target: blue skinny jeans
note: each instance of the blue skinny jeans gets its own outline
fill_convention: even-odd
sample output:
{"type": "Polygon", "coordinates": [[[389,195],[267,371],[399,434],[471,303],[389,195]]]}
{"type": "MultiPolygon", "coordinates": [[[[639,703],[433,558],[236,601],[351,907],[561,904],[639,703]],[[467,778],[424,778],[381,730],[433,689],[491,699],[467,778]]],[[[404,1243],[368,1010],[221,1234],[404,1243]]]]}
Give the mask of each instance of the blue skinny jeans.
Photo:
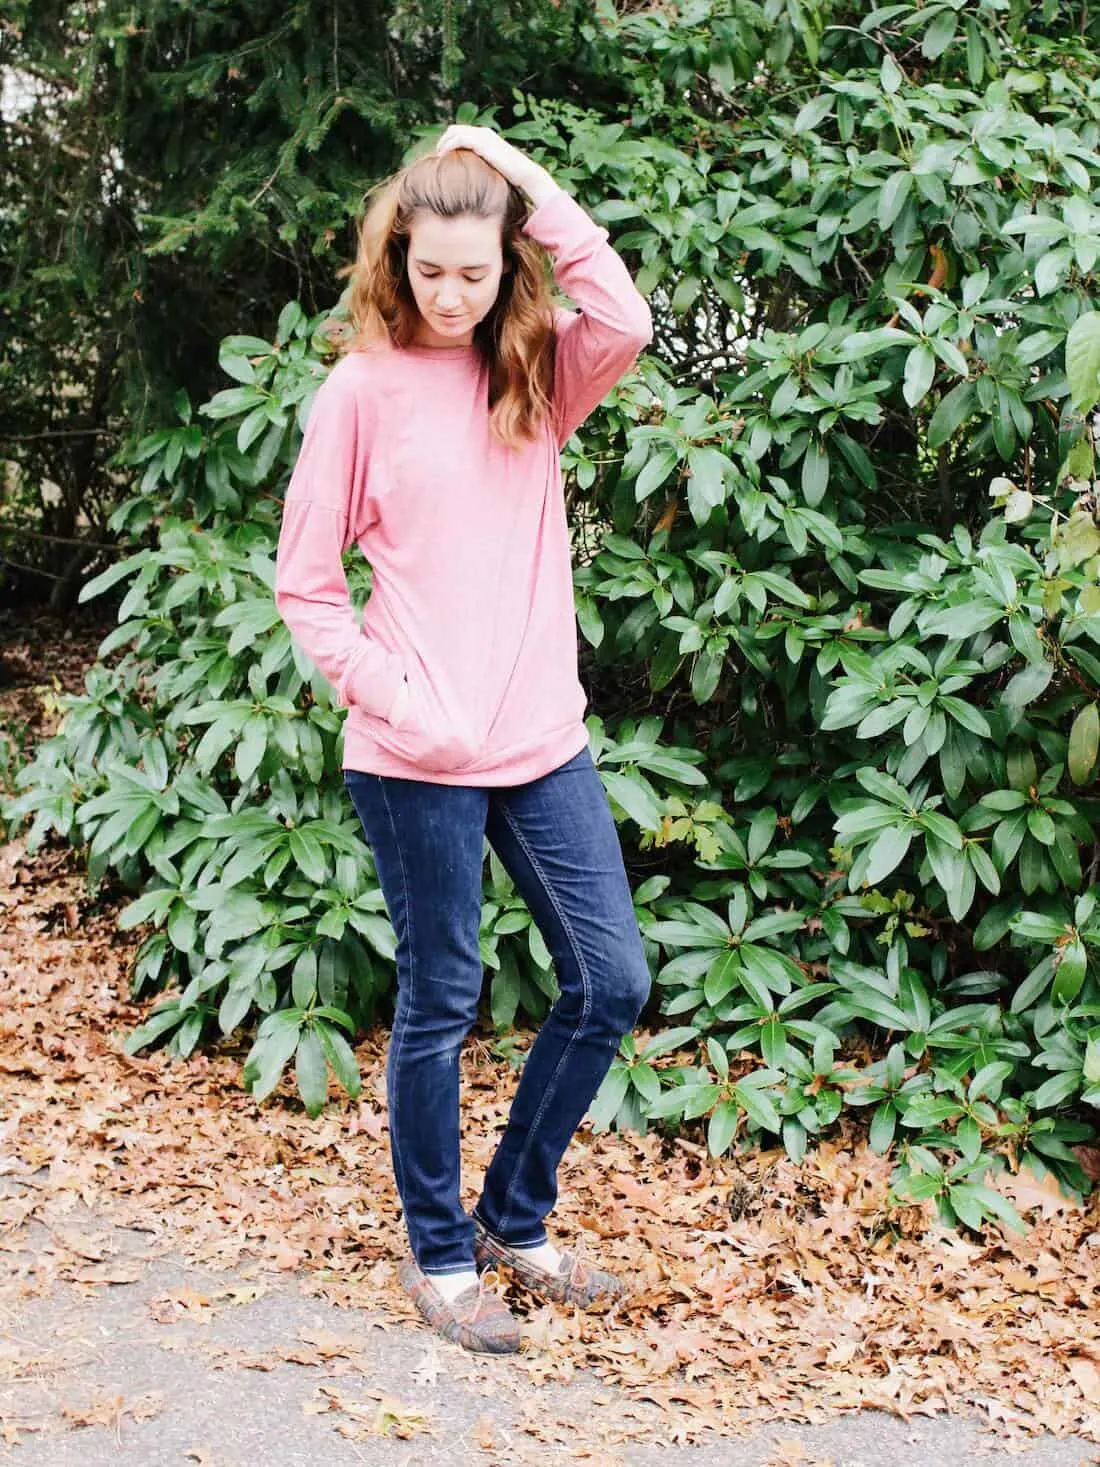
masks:
{"type": "Polygon", "coordinates": [[[441,1274],[473,1268],[474,1220],[460,1204],[459,1052],[477,1013],[483,973],[479,947],[484,841],[486,835],[525,900],[554,960],[560,991],[526,1058],[508,1120],[489,1167],[473,1215],[508,1244],[531,1247],[546,1240],[544,1220],[557,1200],[557,1167],[626,1034],[633,1028],[650,989],[650,975],[638,931],[618,836],[598,772],[587,747],[557,769],[533,782],[511,787],[452,786],[345,769],[345,781],[368,840],[397,942],[397,1007],[387,1055],[387,1093],[391,1157],[413,1256],[424,1273],[441,1274]]]}

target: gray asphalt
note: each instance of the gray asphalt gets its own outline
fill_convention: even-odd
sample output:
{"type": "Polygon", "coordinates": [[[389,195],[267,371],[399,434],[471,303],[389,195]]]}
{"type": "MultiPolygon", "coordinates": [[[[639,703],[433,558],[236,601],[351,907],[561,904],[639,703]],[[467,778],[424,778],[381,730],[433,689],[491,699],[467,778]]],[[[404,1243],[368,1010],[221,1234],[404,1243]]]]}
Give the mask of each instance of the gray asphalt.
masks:
{"type": "MultiPolygon", "coordinates": [[[[29,1278],[36,1241],[32,1224],[25,1252],[0,1252],[0,1460],[24,1467],[180,1467],[442,1467],[509,1467],[512,1463],[577,1462],[589,1467],[885,1467],[923,1467],[971,1460],[1034,1467],[1079,1467],[1100,1462],[1098,1447],[1084,1440],[1048,1438],[1006,1445],[977,1421],[952,1417],[900,1419],[871,1410],[818,1425],[780,1422],[695,1446],[599,1443],[600,1429],[627,1399],[593,1375],[578,1374],[565,1384],[538,1384],[512,1360],[477,1360],[414,1323],[371,1310],[343,1307],[305,1292],[298,1277],[201,1269],[174,1255],[150,1256],[146,1235],[118,1228],[113,1265],[129,1266],[134,1281],[84,1290],[70,1282],[55,1283],[51,1294],[20,1299],[19,1278],[29,1278]],[[425,1430],[405,1440],[376,1433],[386,1397],[419,1414],[425,1430]],[[162,1301],[187,1290],[215,1305],[198,1319],[162,1301]],[[549,1440],[538,1440],[523,1429],[532,1416],[544,1425],[549,1440]],[[98,1408],[105,1424],[74,1424],[98,1408]],[[38,1359],[18,1372],[11,1362],[30,1353],[38,1359]],[[260,1356],[270,1368],[249,1368],[243,1360],[260,1356]],[[19,1430],[36,1421],[47,1430],[19,1430]]],[[[660,1422],[660,1412],[642,1403],[633,1420],[660,1422]]]]}

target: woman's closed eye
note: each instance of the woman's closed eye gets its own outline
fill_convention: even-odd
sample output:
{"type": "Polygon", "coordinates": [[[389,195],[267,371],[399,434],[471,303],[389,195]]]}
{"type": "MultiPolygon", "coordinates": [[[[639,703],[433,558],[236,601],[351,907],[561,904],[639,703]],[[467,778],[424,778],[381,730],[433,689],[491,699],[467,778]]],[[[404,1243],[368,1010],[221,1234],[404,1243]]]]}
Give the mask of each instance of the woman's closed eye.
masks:
{"type": "MultiPolygon", "coordinates": [[[[463,273],[463,279],[470,283],[478,283],[482,281],[486,278],[487,272],[474,273],[463,273]]],[[[439,278],[441,273],[437,270],[430,270],[423,267],[419,267],[419,272],[422,277],[429,280],[439,278]]]]}

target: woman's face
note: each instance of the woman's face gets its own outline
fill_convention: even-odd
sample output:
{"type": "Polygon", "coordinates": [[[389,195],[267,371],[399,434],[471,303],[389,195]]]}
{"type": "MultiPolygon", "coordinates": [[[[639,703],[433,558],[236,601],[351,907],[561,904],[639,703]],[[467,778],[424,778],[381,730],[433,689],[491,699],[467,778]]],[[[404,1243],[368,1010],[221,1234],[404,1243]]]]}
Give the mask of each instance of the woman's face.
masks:
{"type": "Polygon", "coordinates": [[[496,301],[504,268],[500,220],[466,215],[444,218],[427,209],[419,209],[411,221],[408,254],[408,278],[421,319],[416,339],[419,345],[453,347],[471,344],[476,324],[486,316],[496,301]]]}

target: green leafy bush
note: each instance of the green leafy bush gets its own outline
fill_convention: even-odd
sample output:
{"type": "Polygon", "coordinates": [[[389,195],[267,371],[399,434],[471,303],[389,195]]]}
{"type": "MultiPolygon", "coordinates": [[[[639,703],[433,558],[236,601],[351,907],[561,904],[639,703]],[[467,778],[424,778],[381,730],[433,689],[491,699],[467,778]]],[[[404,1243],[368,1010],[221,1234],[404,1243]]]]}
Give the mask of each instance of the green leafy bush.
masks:
{"type": "MultiPolygon", "coordinates": [[[[592,1111],[597,1126],[705,1125],[711,1151],[777,1138],[795,1158],[849,1106],[868,1110],[872,1146],[894,1152],[897,1197],[935,1201],[945,1221],[1017,1220],[989,1173],[1026,1162],[1084,1190],[1073,1146],[1093,1135],[1100,1074],[1095,772],[1100,724],[1100,554],[1091,412],[1100,397],[1100,314],[1090,308],[1100,239],[1097,57],[1045,15],[993,2],[857,11],[838,5],[737,7],[700,0],[676,18],[644,11],[591,27],[592,66],[608,78],[606,110],[517,92],[502,119],[615,234],[655,309],[655,349],[566,450],[592,746],[635,873],[635,905],[656,981],[644,1038],[626,1040],[592,1111]]],[[[325,369],[321,324],[287,305],[274,339],[227,338],[221,364],[236,384],[131,450],[142,476],[114,523],[145,547],[85,588],[91,596],[128,582],[107,650],[129,649],[117,670],[93,668],[58,737],[41,746],[8,816],[86,844],[93,881],[112,868],[140,894],[122,921],[152,924],[134,969],[137,992],[171,989],[130,1044],[165,1040],[176,1054],[260,1019],[244,1080],[262,1098],[294,1055],[300,1092],[312,1114],[323,1104],[326,1065],[350,1091],[358,1081],[345,1037],[375,1017],[391,983],[392,944],[370,858],[339,782],[340,710],[278,621],[271,595],[279,506],[309,399],[325,369]]],[[[547,952],[501,869],[490,862],[482,931],[492,1018],[503,1034],[524,1014],[539,1019],[555,991],[547,952]]],[[[348,563],[354,597],[369,593],[369,569],[348,563]]]]}

